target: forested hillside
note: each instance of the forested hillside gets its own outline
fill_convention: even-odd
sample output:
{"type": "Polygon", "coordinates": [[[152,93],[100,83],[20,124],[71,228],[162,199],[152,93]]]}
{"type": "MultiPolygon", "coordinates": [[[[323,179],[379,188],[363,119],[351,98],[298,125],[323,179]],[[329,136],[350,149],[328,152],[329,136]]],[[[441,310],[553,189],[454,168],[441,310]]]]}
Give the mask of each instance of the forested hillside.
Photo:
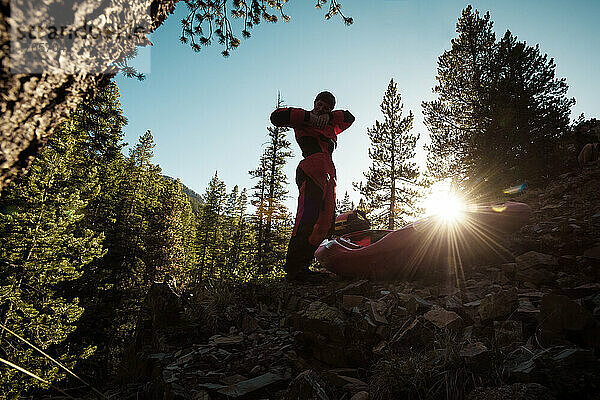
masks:
{"type": "MultiPolygon", "coordinates": [[[[191,290],[206,281],[244,280],[281,274],[282,254],[289,229],[289,215],[281,204],[265,200],[281,177],[269,177],[271,171],[279,171],[279,167],[256,170],[252,175],[260,180],[250,197],[258,206],[256,213],[251,215],[247,191],[236,186],[228,190],[216,172],[202,197],[185,187],[179,180],[166,178],[152,161],[154,142],[150,130],[143,134],[127,156],[122,155],[124,118],[119,103],[119,91],[114,83],[109,83],[93,98],[82,103],[76,111],[60,128],[33,164],[29,173],[17,179],[6,188],[0,200],[0,264],[2,268],[2,342],[6,357],[49,383],[64,378],[66,373],[19,338],[27,339],[61,363],[91,379],[101,381],[116,372],[132,334],[149,285],[155,281],[173,281],[178,289],[191,290]]],[[[13,369],[2,372],[1,391],[13,399],[38,386],[39,382],[13,369]]],[[[262,162],[268,167],[272,153],[279,154],[279,149],[267,148],[262,162]]]]}
{"type": "MultiPolygon", "coordinates": [[[[197,215],[200,213],[203,202],[203,197],[182,183],[182,190],[188,197],[190,204],[195,215],[197,215]]],[[[176,178],[173,178],[166,175],[162,175],[166,178],[172,181],[176,181],[176,178]]]]}

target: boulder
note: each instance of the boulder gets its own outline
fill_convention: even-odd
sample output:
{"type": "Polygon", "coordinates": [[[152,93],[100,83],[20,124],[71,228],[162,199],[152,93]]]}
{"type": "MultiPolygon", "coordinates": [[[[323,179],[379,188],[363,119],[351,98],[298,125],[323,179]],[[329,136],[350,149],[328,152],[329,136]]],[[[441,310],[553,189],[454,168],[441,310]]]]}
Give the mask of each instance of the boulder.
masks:
{"type": "Polygon", "coordinates": [[[408,312],[412,314],[422,314],[428,311],[432,308],[434,304],[416,295],[403,294],[399,294],[399,298],[401,302],[408,312]]]}
{"type": "Polygon", "coordinates": [[[573,331],[581,331],[594,322],[590,312],[585,308],[579,304],[565,296],[553,294],[548,294],[542,298],[540,310],[538,317],[541,329],[550,330],[559,332],[564,330],[573,331]]]}
{"type": "Polygon", "coordinates": [[[343,295],[342,302],[343,305],[350,308],[359,306],[365,299],[365,297],[358,295],[343,295]]]}
{"type": "Polygon", "coordinates": [[[459,354],[464,360],[466,365],[470,367],[476,372],[484,371],[489,369],[490,365],[490,351],[483,343],[479,342],[466,344],[460,351],[459,354]]]}
{"type": "Polygon", "coordinates": [[[345,327],[343,313],[338,309],[318,301],[314,301],[308,306],[306,310],[298,312],[293,320],[295,329],[307,333],[311,333],[316,335],[320,335],[330,340],[338,342],[344,341],[345,335],[344,329],[345,327]]]}
{"type": "Polygon", "coordinates": [[[369,304],[370,317],[378,324],[383,324],[387,325],[389,323],[386,318],[385,315],[386,310],[386,306],[384,302],[379,302],[371,300],[370,299],[369,304]]]}
{"type": "Polygon", "coordinates": [[[600,382],[600,367],[592,351],[574,347],[557,346],[545,349],[529,350],[522,351],[518,356],[512,352],[504,367],[509,379],[524,382],[537,382],[547,387],[560,398],[578,399],[583,398],[596,398],[588,395],[598,392],[598,386],[600,382]]]}
{"type": "Polygon", "coordinates": [[[349,366],[362,365],[367,362],[371,353],[370,346],[364,344],[376,339],[375,335],[367,337],[365,333],[359,330],[356,325],[352,326],[352,334],[348,335],[346,330],[350,328],[345,321],[345,315],[338,309],[318,301],[314,301],[304,310],[297,313],[293,319],[294,328],[301,333],[296,338],[314,358],[331,365],[343,367],[349,366]]]}
{"type": "Polygon", "coordinates": [[[519,297],[519,302],[517,310],[515,316],[520,320],[526,322],[537,322],[537,316],[539,313],[539,308],[535,306],[529,298],[525,297],[519,297]]]}
{"type": "Polygon", "coordinates": [[[455,312],[436,307],[423,315],[424,319],[430,322],[438,328],[443,329],[447,329],[455,331],[460,331],[464,327],[464,323],[462,318],[455,312]]]}
{"type": "Polygon", "coordinates": [[[598,338],[595,333],[598,329],[597,324],[589,310],[565,296],[554,294],[548,294],[543,297],[538,317],[540,334],[540,338],[544,344],[548,345],[562,343],[565,339],[575,343],[586,346],[592,346],[598,344],[598,338]]]}
{"type": "Polygon", "coordinates": [[[183,313],[183,308],[180,297],[173,289],[169,282],[154,282],[149,289],[139,314],[132,343],[128,349],[124,362],[122,374],[125,379],[141,380],[150,376],[156,367],[156,359],[151,358],[147,355],[165,352],[168,348],[167,337],[181,337],[180,343],[185,343],[183,330],[178,329],[181,325],[183,313]],[[140,357],[140,352],[147,356],[140,357]]]}
{"type": "Polygon", "coordinates": [[[229,398],[239,398],[256,391],[277,383],[283,381],[284,377],[278,374],[268,372],[260,376],[233,384],[219,389],[217,392],[229,398]]]}
{"type": "Polygon", "coordinates": [[[486,322],[506,318],[518,308],[518,297],[516,288],[512,288],[507,290],[502,290],[492,294],[488,294],[481,302],[478,308],[479,315],[482,322],[486,322]]]}

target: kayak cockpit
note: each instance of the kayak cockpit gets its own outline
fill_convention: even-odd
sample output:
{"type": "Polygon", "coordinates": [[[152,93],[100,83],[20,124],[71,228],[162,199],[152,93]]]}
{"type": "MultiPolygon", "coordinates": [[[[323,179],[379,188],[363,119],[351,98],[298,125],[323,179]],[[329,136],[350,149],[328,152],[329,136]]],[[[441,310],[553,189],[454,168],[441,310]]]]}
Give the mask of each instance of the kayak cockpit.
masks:
{"type": "Polygon", "coordinates": [[[365,230],[363,231],[353,232],[340,237],[336,239],[340,245],[353,250],[362,248],[373,244],[380,240],[387,235],[394,231],[388,230],[365,230]]]}

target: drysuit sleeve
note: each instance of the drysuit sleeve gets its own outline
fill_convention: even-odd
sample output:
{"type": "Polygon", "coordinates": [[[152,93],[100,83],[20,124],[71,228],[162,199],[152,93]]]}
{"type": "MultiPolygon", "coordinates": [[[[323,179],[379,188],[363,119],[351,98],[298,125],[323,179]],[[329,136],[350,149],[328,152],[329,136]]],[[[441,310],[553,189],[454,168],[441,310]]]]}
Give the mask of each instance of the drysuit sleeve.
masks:
{"type": "Polygon", "coordinates": [[[352,125],[355,120],[355,118],[349,111],[345,110],[336,110],[331,112],[331,119],[330,123],[334,126],[335,133],[337,135],[352,125]]]}
{"type": "Polygon", "coordinates": [[[270,119],[273,125],[280,127],[291,127],[293,128],[302,126],[307,125],[310,120],[310,112],[299,108],[278,108],[271,114],[270,119]]]}

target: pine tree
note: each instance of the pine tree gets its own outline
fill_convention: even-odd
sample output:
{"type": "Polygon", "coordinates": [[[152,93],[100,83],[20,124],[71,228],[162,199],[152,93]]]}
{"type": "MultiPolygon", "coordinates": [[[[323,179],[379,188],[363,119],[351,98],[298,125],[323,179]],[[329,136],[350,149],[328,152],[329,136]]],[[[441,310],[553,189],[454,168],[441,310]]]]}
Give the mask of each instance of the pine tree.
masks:
{"type": "Polygon", "coordinates": [[[419,173],[417,166],[411,159],[415,156],[415,148],[418,137],[409,133],[413,124],[413,115],[410,111],[406,117],[402,117],[403,104],[395,82],[391,79],[381,104],[381,110],[384,115],[384,122],[376,121],[374,126],[367,131],[371,142],[369,154],[373,164],[364,175],[367,180],[365,184],[361,182],[353,184],[367,200],[373,222],[378,225],[392,229],[406,221],[404,217],[413,215],[418,212],[417,201],[419,195],[416,184],[419,173]]]}
{"type": "Polygon", "coordinates": [[[354,203],[350,200],[350,196],[346,190],[343,200],[338,200],[336,203],[337,213],[340,214],[351,211],[355,209],[354,203]]]}
{"type": "Polygon", "coordinates": [[[489,88],[489,115],[486,130],[480,137],[475,137],[476,148],[474,152],[477,168],[480,172],[501,171],[501,173],[490,173],[486,174],[491,187],[500,187],[522,181],[533,176],[545,175],[552,170],[563,170],[563,161],[553,155],[556,145],[568,132],[570,109],[575,100],[566,98],[568,88],[565,79],[556,79],[555,74],[555,63],[545,55],[542,55],[538,45],[533,47],[519,41],[508,31],[498,43],[490,68],[492,84],[489,88]]]}
{"type": "Polygon", "coordinates": [[[255,240],[256,256],[255,262],[260,270],[264,262],[265,234],[265,218],[268,201],[267,200],[267,180],[265,179],[268,169],[266,163],[266,157],[261,156],[259,166],[254,170],[248,171],[252,178],[258,179],[258,182],[251,188],[254,190],[252,197],[251,204],[255,207],[254,222],[256,241],[255,240]]]}
{"type": "Polygon", "coordinates": [[[220,262],[224,267],[223,275],[230,277],[234,275],[234,266],[232,260],[233,255],[236,245],[235,241],[236,237],[237,219],[237,206],[239,195],[239,189],[238,185],[235,185],[227,197],[224,209],[223,230],[223,236],[222,240],[223,250],[220,262]]]}
{"type": "Polygon", "coordinates": [[[244,188],[237,200],[235,211],[235,218],[236,224],[235,228],[234,243],[230,259],[231,265],[237,276],[249,279],[251,270],[253,252],[252,251],[253,245],[252,228],[247,215],[248,198],[246,189],[244,188]]]}
{"type": "Polygon", "coordinates": [[[560,170],[555,152],[560,141],[568,131],[570,109],[575,100],[566,98],[567,86],[565,80],[556,78],[554,61],[540,52],[539,46],[532,47],[520,42],[508,30],[500,41],[496,42],[489,13],[482,17],[469,6],[463,12],[457,23],[458,37],[452,40],[452,49],[444,52],[438,59],[438,85],[433,89],[439,99],[423,103],[425,122],[430,130],[431,144],[428,148],[428,167],[433,177],[440,179],[453,177],[455,186],[467,188],[472,195],[481,197],[522,180],[547,174],[551,170],[560,170]]]}
{"type": "MultiPolygon", "coordinates": [[[[82,273],[86,265],[103,254],[102,242],[103,236],[81,225],[87,201],[84,195],[92,192],[97,183],[97,177],[93,170],[88,170],[89,175],[85,176],[75,167],[79,164],[78,146],[82,136],[73,135],[67,124],[58,131],[32,166],[28,174],[15,181],[4,191],[0,207],[0,318],[2,324],[44,350],[51,349],[56,359],[71,367],[80,359],[87,358],[94,350],[90,347],[74,349],[65,341],[75,329],[83,310],[77,297],[71,296],[69,287],[82,273]]],[[[0,332],[0,347],[3,351],[3,357],[52,383],[65,374],[42,356],[5,331],[0,332]]],[[[0,378],[0,391],[8,398],[20,398],[21,392],[40,383],[14,370],[5,368],[0,378]]]]}
{"type": "Polygon", "coordinates": [[[193,212],[188,197],[183,191],[183,186],[179,180],[173,181],[164,179],[160,184],[159,208],[149,214],[149,230],[146,242],[145,264],[150,265],[155,272],[152,280],[163,281],[167,275],[175,280],[180,285],[186,283],[191,275],[191,270],[195,263],[193,252],[193,247],[195,239],[195,226],[193,212]]]}
{"type": "Polygon", "coordinates": [[[216,272],[217,263],[221,257],[223,250],[220,245],[222,240],[223,228],[222,224],[224,208],[226,200],[226,187],[224,182],[218,178],[218,173],[216,171],[209,184],[203,197],[205,201],[200,218],[198,219],[197,232],[197,255],[198,271],[196,275],[196,280],[201,281],[206,277],[214,277],[216,272]]]}
{"type": "Polygon", "coordinates": [[[240,278],[245,276],[249,272],[248,270],[252,245],[250,231],[250,226],[247,220],[246,210],[248,201],[247,196],[246,189],[243,189],[240,194],[237,184],[232,190],[228,198],[225,208],[225,214],[224,241],[226,248],[224,265],[226,276],[234,278],[240,278]]]}
{"type": "MultiPolygon", "coordinates": [[[[283,203],[288,192],[286,187],[288,183],[283,168],[288,160],[292,155],[290,148],[291,143],[287,140],[286,134],[290,129],[283,127],[267,127],[269,142],[260,160],[260,165],[256,170],[250,171],[251,176],[259,180],[254,187],[253,200],[252,204],[256,207],[257,235],[257,265],[261,274],[273,269],[276,265],[280,265],[284,257],[286,237],[285,226],[290,217],[287,208],[283,203]]],[[[283,102],[278,94],[277,103],[277,108],[283,107],[283,102]]]]}
{"type": "Polygon", "coordinates": [[[132,303],[129,299],[138,297],[139,286],[133,285],[136,291],[131,293],[123,288],[135,270],[122,267],[124,251],[128,238],[122,216],[125,205],[130,203],[125,198],[131,184],[126,163],[121,151],[124,146],[122,128],[126,122],[118,99],[120,95],[115,84],[111,83],[92,98],[83,102],[69,120],[67,126],[72,134],[82,138],[77,144],[78,165],[72,169],[81,178],[73,184],[79,187],[87,181],[83,178],[88,170],[97,174],[83,217],[79,224],[104,235],[103,244],[107,251],[103,257],[94,260],[86,266],[82,274],[70,287],[71,296],[78,297],[85,310],[79,321],[79,326],[71,340],[71,346],[84,348],[91,342],[98,348],[90,358],[79,362],[77,370],[85,376],[104,379],[103,374],[114,370],[119,361],[125,337],[132,329],[132,315],[125,317],[121,311],[125,304],[132,303]],[[128,324],[120,321],[129,321],[128,329],[120,329],[128,324]]]}
{"type": "MultiPolygon", "coordinates": [[[[184,284],[194,263],[192,248],[195,228],[191,207],[180,183],[168,181],[160,175],[160,168],[152,164],[153,137],[148,130],[128,158],[122,157],[122,127],[126,122],[121,113],[116,85],[110,84],[81,105],[61,127],[27,175],[18,180],[5,192],[0,205],[0,316],[11,329],[30,339],[30,330],[35,332],[37,344],[70,366],[76,365],[77,373],[103,380],[102,374],[114,372],[133,331],[149,281],[168,273],[184,284]]],[[[62,376],[57,369],[30,350],[18,345],[4,331],[0,336],[0,343],[12,346],[11,359],[52,382],[62,376]]],[[[32,385],[29,377],[25,380],[9,369],[0,379],[0,386],[10,377],[12,388],[2,391],[14,397],[32,385]]]]}
{"type": "Polygon", "coordinates": [[[494,52],[495,35],[492,30],[493,25],[488,12],[482,17],[469,5],[462,13],[456,26],[457,38],[451,40],[452,48],[446,51],[439,57],[436,79],[439,83],[432,91],[439,96],[437,100],[422,103],[425,123],[430,131],[431,143],[428,147],[428,169],[435,179],[442,180],[449,177],[461,182],[466,179],[476,162],[469,154],[473,136],[481,134],[485,129],[486,88],[490,86],[489,64],[494,52]]]}

